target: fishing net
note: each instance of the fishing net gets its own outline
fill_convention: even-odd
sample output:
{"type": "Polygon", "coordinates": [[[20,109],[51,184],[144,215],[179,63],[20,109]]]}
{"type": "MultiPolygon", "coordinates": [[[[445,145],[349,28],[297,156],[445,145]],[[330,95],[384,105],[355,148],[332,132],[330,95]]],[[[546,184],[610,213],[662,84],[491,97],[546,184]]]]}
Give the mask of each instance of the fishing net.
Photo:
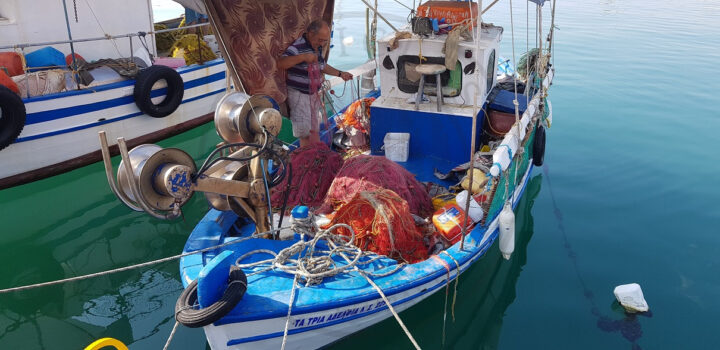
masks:
{"type": "Polygon", "coordinates": [[[313,208],[320,206],[336,174],[343,164],[342,156],[332,151],[325,143],[315,143],[292,151],[290,158],[290,165],[292,176],[286,176],[280,184],[274,187],[271,196],[272,207],[278,208],[282,206],[287,194],[287,208],[291,208],[297,205],[305,205],[313,208]],[[291,184],[288,190],[288,180],[291,184]]]}
{"type": "Polygon", "coordinates": [[[360,155],[347,160],[334,179],[322,206],[319,212],[329,212],[348,202],[361,191],[376,191],[382,189],[392,190],[408,203],[410,212],[422,217],[427,217],[432,214],[433,210],[431,199],[427,193],[425,188],[412,174],[396,163],[381,156],[360,155]]]}
{"type": "MultiPolygon", "coordinates": [[[[349,201],[339,209],[331,220],[331,224],[343,223],[352,227],[355,233],[354,245],[365,251],[371,251],[401,261],[413,263],[426,259],[428,255],[428,249],[424,243],[421,231],[416,227],[407,202],[391,190],[380,188],[372,191],[361,191],[355,194],[349,201]]],[[[336,230],[340,235],[352,236],[348,229],[341,227],[336,230]]]]}
{"type": "MultiPolygon", "coordinates": [[[[169,51],[172,47],[176,39],[175,35],[178,34],[171,32],[163,32],[161,33],[156,33],[155,37],[156,39],[156,47],[159,52],[165,52],[169,51]]],[[[159,23],[155,23],[154,26],[155,31],[168,29],[167,25],[159,23]]]]}
{"type": "Polygon", "coordinates": [[[183,57],[187,65],[201,63],[212,60],[217,58],[215,54],[205,41],[195,34],[185,34],[177,39],[171,48],[172,56],[176,58],[183,57]]]}
{"type": "Polygon", "coordinates": [[[346,108],[345,112],[336,117],[338,127],[345,129],[345,128],[352,127],[363,133],[368,134],[369,132],[370,105],[374,102],[375,98],[364,98],[355,101],[346,108]]]}
{"type": "Polygon", "coordinates": [[[518,62],[517,67],[517,71],[520,75],[522,77],[526,79],[529,75],[535,73],[536,69],[537,60],[539,56],[539,50],[536,48],[534,48],[523,54],[518,62]]]}

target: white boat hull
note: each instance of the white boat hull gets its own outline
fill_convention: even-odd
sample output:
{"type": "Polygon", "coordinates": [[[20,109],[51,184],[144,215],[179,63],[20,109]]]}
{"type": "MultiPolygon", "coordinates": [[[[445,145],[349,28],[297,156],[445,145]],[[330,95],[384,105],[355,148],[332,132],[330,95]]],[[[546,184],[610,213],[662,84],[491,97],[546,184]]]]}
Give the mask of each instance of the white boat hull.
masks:
{"type": "MultiPolygon", "coordinates": [[[[187,67],[178,70],[186,85],[182,104],[171,114],[163,118],[154,118],[141,113],[133,99],[134,83],[122,82],[99,87],[94,91],[86,93],[68,92],[25,99],[27,120],[23,131],[15,142],[0,152],[0,188],[7,187],[49,176],[100,160],[99,151],[98,131],[105,130],[112,145],[119,136],[125,137],[132,144],[140,142],[151,142],[183,131],[211,120],[214,107],[226,90],[225,65],[222,60],[214,60],[201,67],[187,67]]],[[[162,96],[153,99],[161,100],[162,96]]]]}

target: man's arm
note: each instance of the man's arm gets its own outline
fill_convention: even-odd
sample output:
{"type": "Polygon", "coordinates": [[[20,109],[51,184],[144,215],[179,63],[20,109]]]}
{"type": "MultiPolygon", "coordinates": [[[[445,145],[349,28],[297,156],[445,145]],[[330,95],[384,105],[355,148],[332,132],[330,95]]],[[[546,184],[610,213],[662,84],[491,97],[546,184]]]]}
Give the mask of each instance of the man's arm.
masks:
{"type": "Polygon", "coordinates": [[[347,81],[353,78],[352,74],[348,72],[344,72],[337,69],[333,67],[326,63],[325,67],[322,72],[326,74],[327,74],[340,77],[345,81],[347,81]]]}
{"type": "Polygon", "coordinates": [[[294,66],[303,62],[311,63],[317,61],[317,56],[312,53],[308,53],[304,54],[288,56],[283,56],[277,59],[277,65],[279,69],[286,70],[290,68],[294,66]]]}

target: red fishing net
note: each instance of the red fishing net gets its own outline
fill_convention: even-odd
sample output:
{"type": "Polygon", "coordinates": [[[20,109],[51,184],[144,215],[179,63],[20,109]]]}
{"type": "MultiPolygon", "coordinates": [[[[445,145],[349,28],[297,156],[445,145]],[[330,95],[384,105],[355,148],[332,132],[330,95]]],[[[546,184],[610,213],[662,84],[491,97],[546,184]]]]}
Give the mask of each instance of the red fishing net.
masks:
{"type": "MultiPolygon", "coordinates": [[[[364,251],[371,251],[401,261],[413,263],[426,259],[428,255],[428,249],[423,242],[423,234],[416,226],[406,201],[390,190],[379,188],[372,191],[361,191],[339,209],[331,220],[331,224],[342,223],[350,225],[355,233],[354,244],[364,251]]],[[[338,228],[337,232],[342,235],[351,236],[350,230],[343,228],[338,228]]]]}
{"type": "Polygon", "coordinates": [[[287,182],[291,180],[291,185],[287,194],[287,208],[292,208],[297,205],[305,205],[313,208],[320,206],[335,176],[343,163],[341,156],[331,150],[325,143],[315,143],[295,150],[291,153],[289,165],[292,169],[292,179],[288,176],[278,185],[274,187],[270,197],[273,207],[278,208],[282,206],[286,194],[287,182]]]}
{"type": "Polygon", "coordinates": [[[423,185],[415,179],[414,175],[398,164],[381,156],[360,155],[347,160],[334,179],[323,204],[319,211],[326,213],[330,212],[348,202],[361,191],[374,191],[382,189],[388,189],[393,191],[408,203],[410,212],[423,217],[427,217],[432,214],[433,210],[432,202],[423,185]]]}

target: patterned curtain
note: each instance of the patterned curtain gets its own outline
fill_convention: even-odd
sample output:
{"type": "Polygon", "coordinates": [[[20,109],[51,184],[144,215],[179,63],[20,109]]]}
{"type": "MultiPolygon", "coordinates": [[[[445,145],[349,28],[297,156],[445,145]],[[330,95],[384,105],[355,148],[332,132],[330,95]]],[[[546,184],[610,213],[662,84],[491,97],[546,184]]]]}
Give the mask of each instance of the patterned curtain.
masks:
{"type": "Polygon", "coordinates": [[[218,27],[219,35],[228,46],[229,58],[234,65],[248,94],[264,94],[270,96],[280,103],[284,102],[287,94],[285,80],[285,71],[277,69],[276,60],[294,40],[301,36],[308,24],[313,20],[322,18],[331,23],[334,4],[333,0],[206,0],[210,13],[218,27]]]}

